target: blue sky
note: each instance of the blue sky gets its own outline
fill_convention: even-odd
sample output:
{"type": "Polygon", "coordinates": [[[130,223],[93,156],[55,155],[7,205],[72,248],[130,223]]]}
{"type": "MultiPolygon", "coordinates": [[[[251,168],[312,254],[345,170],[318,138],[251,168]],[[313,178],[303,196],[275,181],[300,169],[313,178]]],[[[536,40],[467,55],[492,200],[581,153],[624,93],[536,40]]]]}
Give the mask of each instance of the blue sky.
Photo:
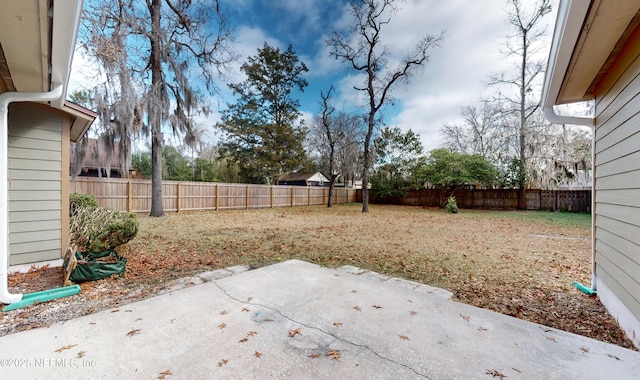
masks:
{"type": "MultiPolygon", "coordinates": [[[[438,147],[441,143],[440,129],[444,123],[461,123],[459,113],[461,107],[478,103],[481,96],[489,94],[486,82],[491,73],[512,72],[515,68],[513,58],[505,58],[503,54],[505,37],[511,33],[505,21],[507,4],[505,0],[407,0],[399,3],[401,8],[391,23],[382,33],[393,57],[402,57],[423,34],[438,34],[445,29],[447,37],[442,46],[431,51],[429,61],[409,85],[394,89],[395,105],[384,110],[385,125],[397,126],[404,130],[411,129],[419,134],[426,150],[438,147]]],[[[285,49],[291,44],[299,57],[310,68],[305,77],[310,84],[299,97],[305,118],[310,118],[319,111],[320,90],[326,91],[332,83],[336,88],[336,106],[349,109],[357,105],[357,92],[352,89],[357,80],[344,64],[330,58],[324,40],[334,29],[348,22],[347,3],[343,0],[234,0],[225,4],[232,9],[237,30],[234,46],[241,57],[228,79],[219,86],[225,88],[228,81],[242,81],[238,67],[266,43],[285,49]]],[[[82,71],[87,70],[85,60],[76,53],[70,86],[71,91],[86,82],[82,76],[82,71]]],[[[548,38],[550,42],[556,13],[555,1],[553,11],[543,20],[548,26],[548,38]]],[[[234,101],[228,92],[211,101],[222,106],[234,101]]],[[[215,112],[202,122],[213,125],[219,120],[219,114],[215,112]]],[[[208,133],[210,142],[218,140],[214,131],[208,133]]],[[[548,46],[539,53],[545,59],[548,51],[548,46]]]]}

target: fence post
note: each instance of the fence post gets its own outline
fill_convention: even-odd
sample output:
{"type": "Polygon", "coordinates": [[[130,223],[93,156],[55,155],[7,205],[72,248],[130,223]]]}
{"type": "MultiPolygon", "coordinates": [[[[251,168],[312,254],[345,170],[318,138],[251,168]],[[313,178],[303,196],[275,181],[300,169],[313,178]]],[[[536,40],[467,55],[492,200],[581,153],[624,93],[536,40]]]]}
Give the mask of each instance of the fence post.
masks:
{"type": "Polygon", "coordinates": [[[308,206],[312,205],[311,204],[311,188],[309,185],[308,190],[308,206]]]}
{"type": "Polygon", "coordinates": [[[246,198],[245,202],[246,204],[246,208],[248,211],[249,207],[249,199],[250,189],[248,184],[246,187],[246,195],[245,193],[246,198]]]}
{"type": "Polygon", "coordinates": [[[220,184],[216,183],[215,188],[215,211],[218,211],[219,207],[219,185],[220,184]]]}
{"type": "Polygon", "coordinates": [[[295,189],[292,185],[291,190],[291,207],[294,207],[295,201],[295,189]]]}
{"type": "Polygon", "coordinates": [[[178,182],[177,187],[177,197],[176,212],[178,213],[180,212],[181,194],[181,184],[182,183],[178,182]]]}
{"type": "Polygon", "coordinates": [[[127,212],[132,212],[132,195],[133,191],[132,190],[132,182],[130,179],[127,184],[127,194],[128,192],[127,199],[127,212]]]}
{"type": "Polygon", "coordinates": [[[273,208],[274,206],[274,185],[271,185],[270,190],[270,208],[273,208]]]}

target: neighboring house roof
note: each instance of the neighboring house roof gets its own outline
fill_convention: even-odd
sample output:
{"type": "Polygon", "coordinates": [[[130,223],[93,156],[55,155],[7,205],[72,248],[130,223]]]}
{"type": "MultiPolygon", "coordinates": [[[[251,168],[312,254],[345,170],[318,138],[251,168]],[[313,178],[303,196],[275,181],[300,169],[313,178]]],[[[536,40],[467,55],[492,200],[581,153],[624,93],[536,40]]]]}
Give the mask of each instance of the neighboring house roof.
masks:
{"type": "MultiPolygon", "coordinates": [[[[81,168],[92,169],[104,169],[108,167],[115,170],[121,170],[120,149],[120,144],[116,141],[110,156],[109,165],[107,165],[107,152],[98,139],[89,139],[88,138],[84,156],[81,163],[81,168]]],[[[72,144],[71,149],[72,158],[75,155],[76,145],[72,144]]]]}
{"type": "Polygon", "coordinates": [[[320,172],[316,172],[314,173],[298,173],[290,174],[280,179],[280,181],[293,182],[303,181],[312,182],[329,182],[329,179],[320,172]]]}
{"type": "MultiPolygon", "coordinates": [[[[640,21],[639,5],[637,1],[601,0],[561,0],[558,13],[545,80],[542,103],[545,110],[556,105],[591,100],[610,71],[616,67],[625,50],[637,42],[639,37],[633,33],[640,21]]],[[[583,118],[576,118],[575,123],[588,122],[583,118]]]]}

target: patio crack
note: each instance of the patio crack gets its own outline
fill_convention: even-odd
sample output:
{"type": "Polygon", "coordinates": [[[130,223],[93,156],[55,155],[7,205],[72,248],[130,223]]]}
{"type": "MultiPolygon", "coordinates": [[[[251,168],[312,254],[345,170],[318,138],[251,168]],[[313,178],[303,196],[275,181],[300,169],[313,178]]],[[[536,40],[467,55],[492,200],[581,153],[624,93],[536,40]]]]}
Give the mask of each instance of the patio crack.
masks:
{"type": "Polygon", "coordinates": [[[334,334],[319,327],[308,324],[297,320],[285,314],[276,308],[267,305],[243,300],[235,297],[230,294],[215,281],[214,280],[215,285],[229,298],[243,304],[262,307],[276,313],[285,319],[289,321],[303,326],[306,328],[318,331],[335,339],[343,343],[365,349],[381,359],[402,367],[414,373],[418,376],[428,379],[433,379],[426,374],[421,373],[415,369],[408,365],[384,356],[368,346],[367,345],[354,342],[347,340],[335,335],[334,334]]]}

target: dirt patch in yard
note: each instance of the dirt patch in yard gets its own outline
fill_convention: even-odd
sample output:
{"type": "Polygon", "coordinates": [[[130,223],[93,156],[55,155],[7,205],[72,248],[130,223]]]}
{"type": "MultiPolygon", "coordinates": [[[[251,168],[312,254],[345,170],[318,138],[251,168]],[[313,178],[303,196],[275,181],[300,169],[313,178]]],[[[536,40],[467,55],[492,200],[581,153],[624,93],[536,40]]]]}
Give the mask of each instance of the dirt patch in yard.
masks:
{"type": "MultiPolygon", "coordinates": [[[[322,207],[307,207],[171,214],[161,219],[142,217],[139,236],[118,251],[128,259],[127,272],[121,277],[83,284],[80,295],[2,314],[0,321],[0,335],[22,330],[125,304],[160,292],[178,278],[210,270],[242,264],[258,267],[296,258],[331,267],[351,265],[448,289],[454,293],[454,299],[520,318],[630,348],[634,347],[598,300],[580,292],[570,285],[575,281],[590,284],[590,220],[588,215],[527,212],[462,211],[457,214],[448,214],[444,210],[372,205],[368,214],[361,214],[359,205],[339,205],[329,209],[322,207]]],[[[62,281],[58,269],[46,269],[24,274],[10,274],[10,287],[18,292],[29,292],[59,286],[62,281]]]]}

